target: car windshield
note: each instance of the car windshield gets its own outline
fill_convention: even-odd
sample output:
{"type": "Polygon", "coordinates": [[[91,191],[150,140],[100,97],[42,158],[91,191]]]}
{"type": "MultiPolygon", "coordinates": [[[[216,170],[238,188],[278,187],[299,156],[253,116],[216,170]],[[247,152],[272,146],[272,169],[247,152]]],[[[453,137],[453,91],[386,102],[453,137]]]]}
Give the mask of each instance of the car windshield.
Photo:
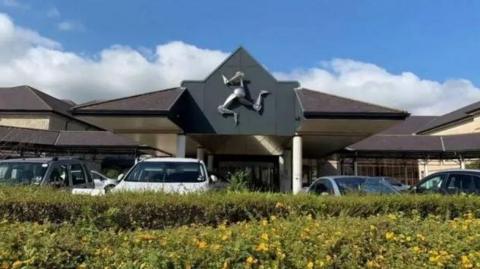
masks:
{"type": "Polygon", "coordinates": [[[397,193],[391,186],[379,179],[369,178],[354,177],[352,178],[336,178],[335,181],[339,187],[339,191],[343,194],[352,193],[360,193],[383,194],[388,194],[397,193]]]}
{"type": "Polygon", "coordinates": [[[200,164],[196,162],[144,162],[136,165],[136,167],[129,173],[125,179],[125,181],[142,182],[176,183],[189,182],[201,182],[206,180],[200,164]]]}
{"type": "Polygon", "coordinates": [[[49,164],[43,163],[14,162],[2,162],[0,165],[0,184],[15,184],[13,185],[22,184],[39,184],[44,177],[49,164]]]}

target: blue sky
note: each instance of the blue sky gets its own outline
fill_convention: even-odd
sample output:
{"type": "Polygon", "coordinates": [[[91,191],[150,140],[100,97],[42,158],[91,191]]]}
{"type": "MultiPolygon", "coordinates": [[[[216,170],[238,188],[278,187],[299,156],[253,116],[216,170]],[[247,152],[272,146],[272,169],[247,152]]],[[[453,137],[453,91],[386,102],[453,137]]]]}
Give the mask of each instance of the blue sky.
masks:
{"type": "MultiPolygon", "coordinates": [[[[62,45],[62,50],[87,57],[96,57],[103,50],[117,44],[127,46],[146,55],[155,53],[155,46],[173,41],[180,41],[201,48],[230,53],[241,44],[270,69],[291,78],[293,70],[303,70],[303,76],[312,68],[332,69],[334,59],[346,59],[375,65],[394,75],[400,75],[404,72],[411,72],[421,80],[435,81],[442,84],[450,80],[465,79],[474,89],[480,82],[480,1],[413,0],[409,1],[344,1],[277,1],[186,1],[180,0],[158,1],[139,0],[133,1],[101,1],[97,0],[67,1],[52,1],[0,0],[0,12],[8,15],[15,25],[29,29],[62,45]]],[[[468,102],[464,100],[457,105],[468,102]]]]}
{"type": "Polygon", "coordinates": [[[261,60],[266,65],[273,69],[283,71],[298,67],[308,67],[316,64],[320,61],[335,58],[348,58],[375,63],[393,72],[412,71],[425,78],[440,80],[451,78],[466,78],[480,85],[480,1],[352,1],[317,1],[184,1],[180,0],[162,1],[139,0],[133,1],[103,1],[93,0],[71,1],[17,1],[30,8],[3,7],[18,23],[37,30],[46,36],[60,41],[65,49],[92,54],[112,44],[121,44],[136,47],[150,47],[173,40],[181,40],[202,47],[231,51],[239,45],[243,45],[261,60]],[[84,27],[75,32],[59,31],[55,25],[64,20],[80,24],[84,27]],[[46,18],[47,11],[55,7],[62,15],[57,18],[46,18]]]}

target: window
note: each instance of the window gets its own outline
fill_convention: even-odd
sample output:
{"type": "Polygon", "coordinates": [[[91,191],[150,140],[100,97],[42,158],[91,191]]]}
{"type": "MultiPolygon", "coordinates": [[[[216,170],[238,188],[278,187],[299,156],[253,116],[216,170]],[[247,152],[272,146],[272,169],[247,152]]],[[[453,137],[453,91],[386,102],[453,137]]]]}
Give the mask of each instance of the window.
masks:
{"type": "Polygon", "coordinates": [[[467,174],[450,174],[446,186],[447,192],[452,193],[470,193],[474,191],[475,187],[474,183],[472,180],[472,176],[471,176],[467,174]]]}
{"type": "Polygon", "coordinates": [[[126,176],[125,181],[145,182],[174,183],[201,182],[206,180],[206,176],[199,163],[193,162],[192,163],[186,162],[144,162],[139,164],[126,176]]]}
{"type": "Polygon", "coordinates": [[[420,192],[438,192],[441,188],[442,181],[444,176],[445,175],[441,174],[439,175],[435,175],[431,177],[426,179],[418,186],[417,191],[420,192]]]}
{"type": "Polygon", "coordinates": [[[325,179],[320,179],[313,185],[312,190],[315,194],[333,194],[332,187],[331,189],[331,184],[325,179]]]}
{"type": "Polygon", "coordinates": [[[58,186],[69,186],[69,184],[67,174],[67,170],[66,166],[62,165],[58,165],[53,168],[51,174],[50,172],[49,180],[49,184],[55,185],[58,186]]]}
{"type": "Polygon", "coordinates": [[[72,183],[74,186],[77,185],[85,184],[86,183],[86,179],[85,174],[83,170],[82,165],[78,164],[74,164],[70,166],[70,171],[72,178],[72,183]]]}
{"type": "Polygon", "coordinates": [[[48,166],[48,164],[40,163],[13,162],[2,162],[0,165],[0,183],[13,184],[39,184],[43,179],[48,166]]]}

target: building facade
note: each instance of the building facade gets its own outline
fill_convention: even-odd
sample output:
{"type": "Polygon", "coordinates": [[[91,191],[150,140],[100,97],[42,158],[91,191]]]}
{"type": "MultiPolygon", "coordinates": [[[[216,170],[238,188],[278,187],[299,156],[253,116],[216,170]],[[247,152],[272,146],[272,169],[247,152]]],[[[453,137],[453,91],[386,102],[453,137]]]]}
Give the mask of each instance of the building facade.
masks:
{"type": "Polygon", "coordinates": [[[324,158],[349,145],[378,132],[408,117],[406,112],[343,98],[303,88],[295,81],[278,81],[243,48],[239,48],[208,76],[203,80],[197,81],[185,80],[177,87],[123,98],[77,106],[72,109],[72,114],[82,120],[131,138],[157,149],[155,155],[188,156],[204,160],[210,169],[223,177],[238,170],[246,170],[256,189],[274,191],[300,191],[308,176],[330,166],[324,158]]]}

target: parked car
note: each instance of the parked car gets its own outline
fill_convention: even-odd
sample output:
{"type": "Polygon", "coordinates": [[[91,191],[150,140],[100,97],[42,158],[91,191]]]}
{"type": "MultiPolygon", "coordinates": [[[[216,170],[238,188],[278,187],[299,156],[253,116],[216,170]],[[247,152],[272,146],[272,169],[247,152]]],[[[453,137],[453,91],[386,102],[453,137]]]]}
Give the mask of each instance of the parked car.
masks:
{"type": "Polygon", "coordinates": [[[364,177],[356,176],[325,176],[327,177],[322,177],[314,181],[308,189],[309,193],[324,195],[329,195],[340,196],[352,193],[377,194],[398,194],[399,192],[387,182],[379,178],[364,177]]]}
{"type": "Polygon", "coordinates": [[[452,194],[459,194],[463,193],[468,194],[480,194],[480,170],[454,169],[456,170],[447,170],[434,173],[422,179],[412,190],[416,193],[429,193],[452,194]]]}
{"type": "Polygon", "coordinates": [[[389,183],[391,185],[398,191],[400,192],[407,191],[412,187],[408,185],[403,183],[396,179],[391,177],[371,177],[374,178],[378,178],[389,183]]]}
{"type": "Polygon", "coordinates": [[[93,188],[94,184],[86,165],[84,161],[72,158],[38,158],[10,159],[0,161],[0,184],[15,185],[44,185],[69,188],[93,188]]]}
{"type": "Polygon", "coordinates": [[[119,180],[117,179],[110,178],[97,171],[93,170],[90,171],[90,172],[93,179],[94,183],[96,189],[103,189],[107,192],[108,192],[112,189],[118,184],[119,180]]]}
{"type": "Polygon", "coordinates": [[[209,178],[205,164],[197,159],[181,158],[152,158],[137,163],[123,178],[112,191],[153,191],[176,192],[183,193],[188,192],[201,191],[209,189],[211,183],[215,181],[215,177],[209,178]]]}

